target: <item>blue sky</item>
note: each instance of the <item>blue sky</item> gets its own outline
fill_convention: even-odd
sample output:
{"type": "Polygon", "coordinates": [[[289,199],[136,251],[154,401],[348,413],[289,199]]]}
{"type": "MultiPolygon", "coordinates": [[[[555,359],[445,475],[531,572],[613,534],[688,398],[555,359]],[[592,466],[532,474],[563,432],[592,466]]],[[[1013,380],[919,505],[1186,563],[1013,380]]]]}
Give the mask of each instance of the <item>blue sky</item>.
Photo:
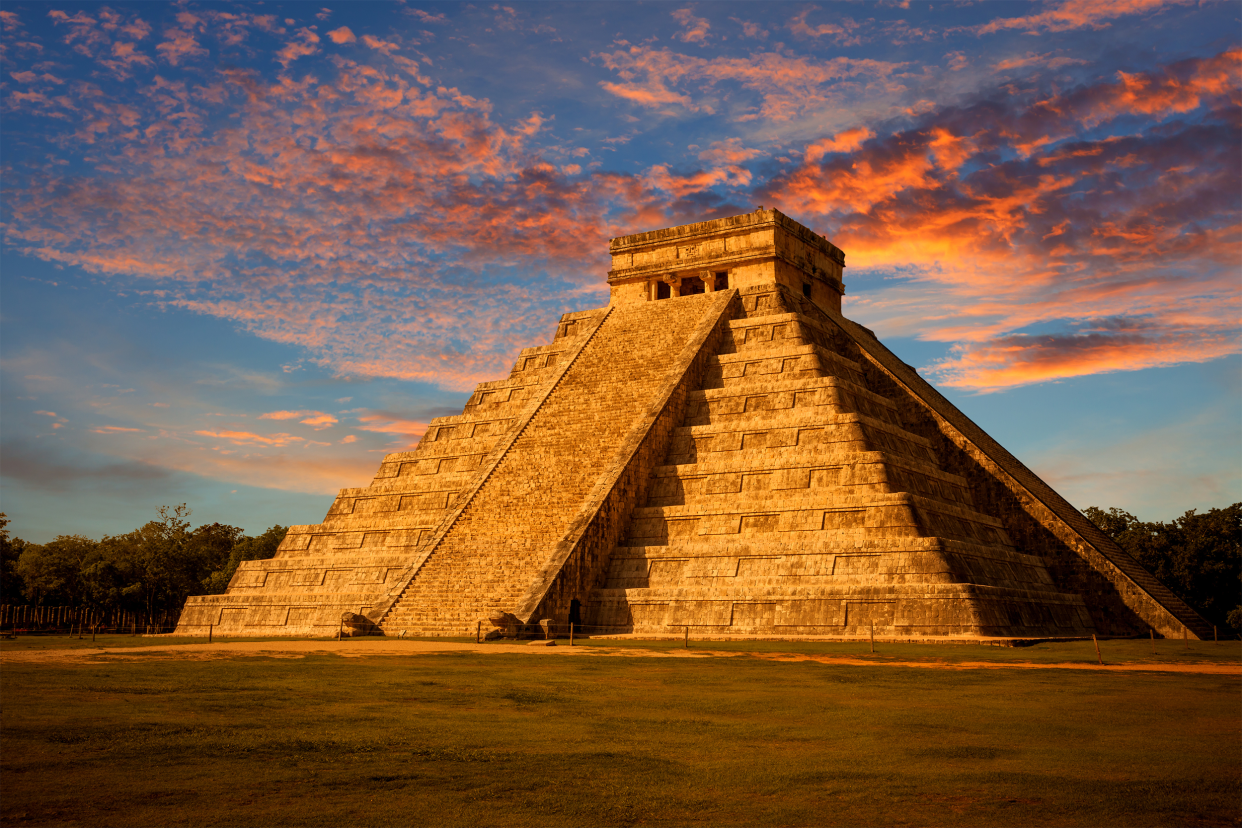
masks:
{"type": "Polygon", "coordinates": [[[504,376],[517,349],[548,341],[558,314],[604,304],[609,237],[773,205],[830,238],[847,253],[845,314],[863,323],[1077,506],[1119,506],[1150,520],[1242,500],[1242,386],[1239,382],[1240,25],[1237,4],[1118,0],[1092,3],[554,3],[482,4],[4,3],[0,10],[0,166],[4,238],[0,253],[0,497],[19,537],[125,532],[153,517],[159,504],[188,502],[196,523],[220,521],[248,529],[321,520],[337,487],[366,485],[384,453],[412,446],[431,417],[458,412],[474,383],[504,376]]]}

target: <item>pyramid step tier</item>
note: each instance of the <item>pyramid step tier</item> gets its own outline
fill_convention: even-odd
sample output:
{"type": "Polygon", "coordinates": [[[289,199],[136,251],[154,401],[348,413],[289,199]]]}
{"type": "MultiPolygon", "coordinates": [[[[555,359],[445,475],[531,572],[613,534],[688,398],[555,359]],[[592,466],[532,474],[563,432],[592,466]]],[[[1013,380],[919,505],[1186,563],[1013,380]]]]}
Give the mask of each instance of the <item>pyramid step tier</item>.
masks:
{"type": "Polygon", "coordinates": [[[677,583],[709,590],[727,589],[733,584],[829,585],[835,583],[869,582],[875,584],[924,580],[938,582],[983,583],[1028,589],[1056,590],[1039,557],[1023,555],[1007,548],[940,540],[935,545],[893,543],[886,548],[875,545],[850,547],[837,538],[808,544],[751,542],[731,546],[702,542],[669,547],[620,547],[610,562],[605,588],[669,587],[677,583]]]}

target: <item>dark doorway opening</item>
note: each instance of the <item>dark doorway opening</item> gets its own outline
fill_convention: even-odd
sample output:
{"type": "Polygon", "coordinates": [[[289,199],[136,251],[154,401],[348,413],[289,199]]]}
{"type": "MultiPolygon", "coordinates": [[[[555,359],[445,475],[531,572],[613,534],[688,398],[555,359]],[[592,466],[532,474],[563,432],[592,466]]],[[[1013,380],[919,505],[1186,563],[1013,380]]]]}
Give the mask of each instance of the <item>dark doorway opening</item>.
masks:
{"type": "Polygon", "coordinates": [[[682,279],[680,290],[680,295],[683,296],[702,294],[706,292],[706,287],[702,279],[698,277],[688,277],[682,279]]]}
{"type": "Polygon", "coordinates": [[[728,289],[728,272],[718,272],[714,274],[714,290],[718,291],[728,289]]]}
{"type": "Polygon", "coordinates": [[[568,621],[576,626],[581,626],[581,604],[577,598],[571,600],[568,621]]]}
{"type": "Polygon", "coordinates": [[[806,283],[802,284],[802,290],[803,296],[807,298],[811,298],[811,285],[806,283]]]}
{"type": "Polygon", "coordinates": [[[656,299],[667,299],[671,297],[671,291],[670,286],[667,282],[659,281],[656,288],[656,299]]]}

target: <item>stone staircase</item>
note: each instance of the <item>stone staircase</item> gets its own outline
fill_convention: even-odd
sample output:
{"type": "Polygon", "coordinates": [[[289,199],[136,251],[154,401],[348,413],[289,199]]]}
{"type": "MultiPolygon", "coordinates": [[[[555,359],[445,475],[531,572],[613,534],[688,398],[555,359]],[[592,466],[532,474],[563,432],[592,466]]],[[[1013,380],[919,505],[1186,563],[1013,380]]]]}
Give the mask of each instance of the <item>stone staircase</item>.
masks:
{"type": "Polygon", "coordinates": [[[1018,553],[999,519],[976,510],[966,481],[942,469],[930,440],[906,430],[894,402],[871,388],[858,354],[812,317],[789,310],[790,298],[774,288],[747,296],[747,315],[730,323],[730,335],[708,369],[703,387],[689,395],[684,423],[673,434],[665,464],[653,470],[645,506],[635,510],[625,539],[613,552],[606,582],[590,599],[591,620],[604,629],[666,634],[671,627],[694,627],[697,634],[863,634],[874,624],[882,633],[906,635],[1083,635],[1092,625],[1081,598],[1057,591],[1040,557],[1018,553]]]}
{"type": "Polygon", "coordinates": [[[511,611],[546,563],[550,552],[563,537],[625,437],[650,406],[657,389],[669,380],[669,354],[677,355],[713,304],[710,294],[665,302],[614,307],[580,354],[427,557],[379,624],[386,633],[403,630],[413,635],[468,635],[494,610],[511,611]]]}
{"type": "Polygon", "coordinates": [[[541,398],[560,367],[580,349],[593,325],[606,313],[605,308],[563,315],[551,344],[521,350],[508,379],[480,383],[459,415],[433,419],[415,449],[386,455],[369,487],[342,489],[321,524],[291,526],[274,559],[242,562],[225,594],[189,598],[178,629],[192,635],[211,624],[237,635],[322,635],[336,632],[343,612],[365,614],[380,600],[432,540],[435,529],[452,513],[463,494],[472,490],[492,451],[513,428],[529,405],[541,398]]]}

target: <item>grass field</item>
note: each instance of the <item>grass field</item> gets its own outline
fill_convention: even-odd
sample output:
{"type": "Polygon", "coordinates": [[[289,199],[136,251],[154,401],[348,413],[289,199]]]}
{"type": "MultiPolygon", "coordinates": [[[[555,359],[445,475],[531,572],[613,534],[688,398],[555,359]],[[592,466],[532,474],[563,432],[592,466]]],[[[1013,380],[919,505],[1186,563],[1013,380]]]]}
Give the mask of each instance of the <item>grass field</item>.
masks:
{"type": "MultiPolygon", "coordinates": [[[[1096,654],[1088,642],[1026,648],[881,646],[872,666],[777,661],[740,655],[728,658],[478,653],[344,658],[339,656],[186,658],[106,655],[81,663],[6,663],[0,673],[4,825],[346,825],[387,823],[441,825],[1241,825],[1242,684],[1232,676],[1063,669],[926,669],[883,664],[891,660],[1093,662],[1096,654]]],[[[1105,660],[1156,661],[1238,661],[1235,644],[1159,642],[1153,659],[1148,642],[1105,642],[1105,660]]],[[[866,644],[817,644],[815,651],[870,658],[866,644]]],[[[743,642],[754,652],[804,652],[807,643],[743,642]]],[[[8,654],[51,646],[53,640],[19,639],[0,650],[8,654]]],[[[722,651],[741,643],[710,643],[722,651]]]]}

